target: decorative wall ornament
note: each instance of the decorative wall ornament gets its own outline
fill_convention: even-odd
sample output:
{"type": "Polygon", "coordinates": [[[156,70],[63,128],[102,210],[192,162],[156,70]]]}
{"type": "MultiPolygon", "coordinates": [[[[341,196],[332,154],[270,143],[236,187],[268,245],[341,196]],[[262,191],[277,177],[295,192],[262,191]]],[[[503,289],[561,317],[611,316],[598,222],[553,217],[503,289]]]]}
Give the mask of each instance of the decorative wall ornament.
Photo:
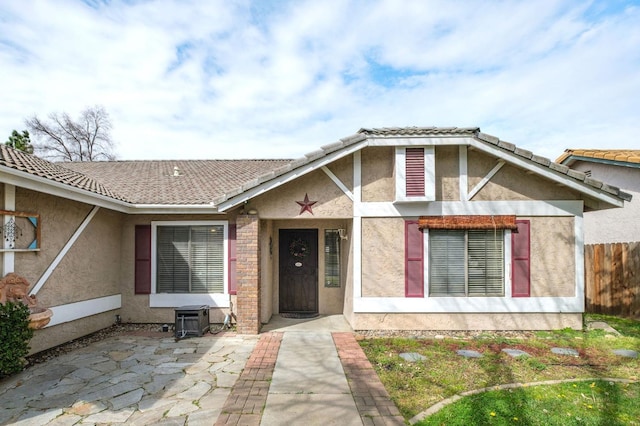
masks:
{"type": "Polygon", "coordinates": [[[29,213],[5,210],[0,210],[0,215],[10,218],[0,229],[0,233],[7,244],[4,250],[15,250],[34,251],[39,249],[41,244],[40,237],[41,237],[40,228],[40,215],[35,213],[29,213]]]}
{"type": "Polygon", "coordinates": [[[16,239],[22,236],[22,230],[16,223],[15,219],[11,218],[6,222],[2,228],[2,232],[4,239],[8,244],[9,248],[13,249],[15,246],[16,239]]]}
{"type": "Polygon", "coordinates": [[[305,193],[305,196],[303,201],[296,201],[296,202],[300,207],[301,205],[300,215],[307,211],[311,214],[313,215],[312,206],[318,202],[316,201],[310,201],[310,200],[307,193],[305,193]]]}

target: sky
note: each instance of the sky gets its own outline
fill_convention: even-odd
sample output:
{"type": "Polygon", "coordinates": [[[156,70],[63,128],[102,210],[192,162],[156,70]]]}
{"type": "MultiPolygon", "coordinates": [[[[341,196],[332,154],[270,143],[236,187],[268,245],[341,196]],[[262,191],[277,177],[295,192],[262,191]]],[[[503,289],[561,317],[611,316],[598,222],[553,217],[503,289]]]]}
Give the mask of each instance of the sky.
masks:
{"type": "Polygon", "coordinates": [[[85,107],[101,104],[110,115],[117,156],[120,160],[296,158],[357,132],[360,128],[413,126],[480,127],[482,131],[553,160],[567,148],[640,149],[640,1],[589,1],[321,0],[300,1],[238,0],[0,0],[0,140],[6,140],[13,129],[25,130],[24,119],[36,115],[44,120],[51,112],[65,112],[76,118],[85,107]]]}

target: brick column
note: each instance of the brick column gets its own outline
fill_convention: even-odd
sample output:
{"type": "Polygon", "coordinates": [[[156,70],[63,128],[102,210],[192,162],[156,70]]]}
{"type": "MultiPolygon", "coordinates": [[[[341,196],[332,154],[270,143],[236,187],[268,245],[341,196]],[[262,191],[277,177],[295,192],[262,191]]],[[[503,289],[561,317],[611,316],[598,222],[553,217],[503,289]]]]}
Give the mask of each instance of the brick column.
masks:
{"type": "Polygon", "coordinates": [[[260,261],[259,238],[259,219],[257,215],[249,215],[245,214],[238,216],[236,220],[237,232],[236,242],[237,252],[237,259],[236,263],[237,273],[237,333],[242,334],[258,334],[260,329],[260,261]]]}

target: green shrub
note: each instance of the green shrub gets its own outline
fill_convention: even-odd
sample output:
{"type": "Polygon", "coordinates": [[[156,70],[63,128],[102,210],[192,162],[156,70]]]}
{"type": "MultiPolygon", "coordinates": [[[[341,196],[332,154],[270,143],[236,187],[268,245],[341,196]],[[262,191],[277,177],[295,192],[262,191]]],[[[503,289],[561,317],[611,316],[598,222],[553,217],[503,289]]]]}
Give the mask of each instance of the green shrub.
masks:
{"type": "Polygon", "coordinates": [[[28,318],[30,313],[28,307],[21,303],[6,302],[6,304],[0,306],[0,378],[6,376],[13,374],[22,370],[25,364],[24,357],[29,353],[29,341],[33,335],[33,330],[29,328],[29,323],[28,318]]]}

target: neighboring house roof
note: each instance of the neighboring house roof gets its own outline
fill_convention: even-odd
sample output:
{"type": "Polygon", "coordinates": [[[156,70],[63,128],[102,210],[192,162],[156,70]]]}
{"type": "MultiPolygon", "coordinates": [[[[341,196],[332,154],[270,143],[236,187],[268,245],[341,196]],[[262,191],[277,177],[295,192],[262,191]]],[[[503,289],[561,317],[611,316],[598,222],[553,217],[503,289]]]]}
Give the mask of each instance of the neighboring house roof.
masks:
{"type": "Polygon", "coordinates": [[[477,128],[436,127],[362,128],[355,134],[323,147],[295,160],[181,160],[51,163],[2,145],[0,164],[25,173],[58,182],[133,205],[187,206],[192,205],[217,207],[219,211],[224,211],[249,199],[354,152],[365,146],[374,145],[379,141],[396,138],[468,138],[468,142],[514,164],[520,165],[563,183],[576,183],[578,189],[604,199],[611,205],[611,196],[619,200],[630,200],[631,196],[614,187],[589,177],[585,173],[574,170],[494,137],[483,133],[477,128]],[[174,176],[174,170],[177,166],[179,176],[174,176]]]}
{"type": "Polygon", "coordinates": [[[134,204],[184,205],[208,204],[228,191],[266,173],[291,162],[291,160],[163,160],[161,161],[115,161],[93,162],[67,162],[61,164],[68,168],[104,183],[110,187],[117,188],[118,192],[123,195],[128,202],[134,204]]]}
{"type": "Polygon", "coordinates": [[[636,167],[640,168],[640,150],[627,150],[593,149],[567,149],[555,162],[569,166],[578,161],[595,162],[630,167],[636,167]]]}

